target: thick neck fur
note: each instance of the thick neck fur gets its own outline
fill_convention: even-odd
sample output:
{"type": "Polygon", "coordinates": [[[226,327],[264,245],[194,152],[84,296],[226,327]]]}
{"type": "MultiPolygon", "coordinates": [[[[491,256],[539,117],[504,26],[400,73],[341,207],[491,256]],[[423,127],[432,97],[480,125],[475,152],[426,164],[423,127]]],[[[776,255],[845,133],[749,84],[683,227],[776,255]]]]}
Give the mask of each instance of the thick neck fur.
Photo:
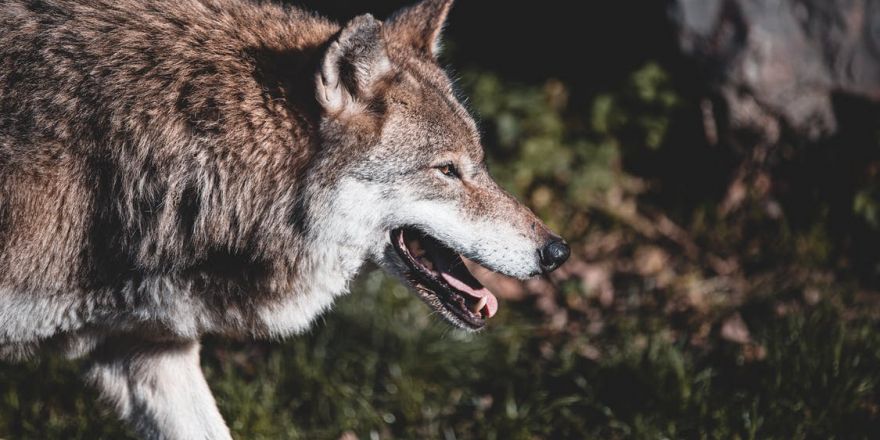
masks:
{"type": "MultiPolygon", "coordinates": [[[[129,326],[148,325],[188,337],[212,330],[232,334],[277,335],[305,328],[312,316],[342,291],[364,257],[365,248],[342,227],[315,228],[314,219],[329,214],[329,204],[358,202],[336,198],[345,182],[329,185],[337,176],[310,168],[320,150],[313,80],[322,50],[340,26],[299,10],[260,3],[203,0],[133,1],[49,1],[39,3],[7,2],[0,6],[0,59],[8,65],[0,70],[0,110],[9,125],[0,126],[0,187],[5,198],[0,206],[0,234],[18,235],[0,242],[0,309],[14,313],[19,295],[69,298],[46,307],[46,322],[57,321],[37,334],[19,334],[11,324],[0,335],[0,345],[48,337],[56,331],[72,331],[93,321],[117,320],[129,326]],[[306,182],[321,191],[304,192],[306,182]]],[[[323,219],[324,225],[343,224],[345,219],[323,219]]]]}

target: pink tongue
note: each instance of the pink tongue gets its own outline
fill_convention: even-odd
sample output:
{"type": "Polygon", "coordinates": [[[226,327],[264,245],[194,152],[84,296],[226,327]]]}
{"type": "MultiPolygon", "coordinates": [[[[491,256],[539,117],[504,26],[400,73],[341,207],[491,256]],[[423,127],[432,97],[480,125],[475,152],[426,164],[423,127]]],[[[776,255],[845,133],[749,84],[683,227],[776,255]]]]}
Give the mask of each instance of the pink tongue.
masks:
{"type": "Polygon", "coordinates": [[[456,278],[452,275],[444,271],[440,274],[451,286],[458,290],[471,296],[477,300],[487,296],[487,303],[482,310],[487,319],[493,317],[496,313],[498,309],[498,303],[497,299],[489,290],[484,287],[477,289],[473,288],[467,284],[456,278]]]}

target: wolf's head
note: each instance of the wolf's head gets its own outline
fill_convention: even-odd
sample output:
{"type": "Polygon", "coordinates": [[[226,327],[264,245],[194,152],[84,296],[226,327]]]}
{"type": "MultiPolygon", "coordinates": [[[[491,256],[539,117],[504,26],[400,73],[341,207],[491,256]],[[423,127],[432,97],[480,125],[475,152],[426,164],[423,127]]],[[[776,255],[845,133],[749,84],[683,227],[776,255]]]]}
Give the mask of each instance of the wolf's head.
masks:
{"type": "Polygon", "coordinates": [[[370,258],[410,283],[425,301],[451,322],[466,329],[480,329],[497,310],[497,299],[469,273],[460,256],[464,256],[492,270],[522,279],[553,270],[567,259],[570,250],[562,239],[550,231],[534,214],[496,184],[488,174],[476,124],[454,95],[451,82],[436,60],[439,35],[452,0],[426,0],[395,15],[383,23],[368,15],[358,16],[345,25],[326,50],[317,78],[317,97],[322,109],[320,166],[313,175],[328,187],[318,204],[329,208],[321,217],[323,239],[333,241],[370,258]]]}

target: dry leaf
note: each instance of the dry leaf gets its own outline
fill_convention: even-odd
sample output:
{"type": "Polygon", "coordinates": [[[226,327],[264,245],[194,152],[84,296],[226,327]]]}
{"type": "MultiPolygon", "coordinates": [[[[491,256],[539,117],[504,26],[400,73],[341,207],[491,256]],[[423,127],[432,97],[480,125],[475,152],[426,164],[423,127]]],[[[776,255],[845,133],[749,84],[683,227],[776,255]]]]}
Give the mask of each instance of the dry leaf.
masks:
{"type": "Polygon", "coordinates": [[[721,326],[721,337],[728,341],[740,344],[746,344],[751,341],[750,334],[746,324],[739,313],[736,314],[726,319],[721,326]]]}

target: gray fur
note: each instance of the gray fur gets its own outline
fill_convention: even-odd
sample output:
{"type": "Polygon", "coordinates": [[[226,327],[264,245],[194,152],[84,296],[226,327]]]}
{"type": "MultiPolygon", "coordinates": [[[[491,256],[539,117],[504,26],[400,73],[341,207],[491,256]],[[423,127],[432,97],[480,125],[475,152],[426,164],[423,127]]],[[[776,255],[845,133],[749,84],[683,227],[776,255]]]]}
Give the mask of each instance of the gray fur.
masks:
{"type": "Polygon", "coordinates": [[[230,437],[198,368],[198,341],[205,333],[258,338],[286,336],[302,330],[331,305],[368,258],[406,279],[406,270],[389,249],[388,231],[402,225],[419,226],[461,253],[506,274],[525,278],[538,272],[537,249],[553,235],[532,214],[493,182],[486,170],[475,124],[452,94],[449,79],[435,61],[438,36],[452,0],[426,0],[383,23],[365,14],[342,26],[302,10],[246,0],[11,0],[0,3],[0,356],[21,359],[48,345],[92,360],[89,378],[142,437],[158,439],[223,438],[230,437]],[[462,171],[462,179],[453,182],[435,168],[451,161],[462,171]]]}

